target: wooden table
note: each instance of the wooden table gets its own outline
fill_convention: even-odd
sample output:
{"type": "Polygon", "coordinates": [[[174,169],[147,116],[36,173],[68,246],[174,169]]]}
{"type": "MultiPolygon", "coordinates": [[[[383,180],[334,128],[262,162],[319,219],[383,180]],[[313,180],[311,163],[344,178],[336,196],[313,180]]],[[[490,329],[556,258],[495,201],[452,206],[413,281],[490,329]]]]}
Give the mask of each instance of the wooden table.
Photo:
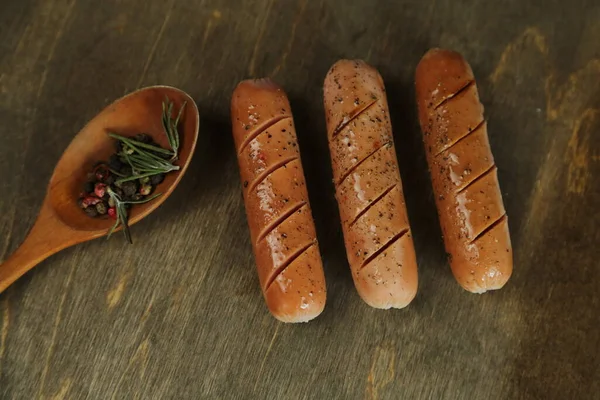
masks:
{"type": "Polygon", "coordinates": [[[55,163],[75,133],[111,100],[144,85],[169,84],[190,92],[201,111],[200,141],[190,170],[172,197],[156,213],[133,228],[134,246],[126,245],[121,236],[72,247],[44,262],[0,296],[0,399],[575,399],[598,399],[600,388],[600,2],[593,0],[557,1],[532,0],[456,1],[175,1],[2,0],[0,12],[0,259],[4,259],[19,245],[34,220],[55,163]],[[363,58],[379,68],[386,81],[400,165],[419,263],[420,285],[417,299],[405,310],[381,311],[368,308],[355,292],[347,264],[333,190],[321,97],[321,83],[330,65],[340,58],[363,58]],[[515,272],[506,289],[483,295],[468,294],[455,283],[445,260],[415,109],[413,73],[420,56],[433,45],[460,50],[473,65],[486,111],[514,246],[515,272]],[[233,88],[242,78],[271,75],[288,90],[294,111],[327,277],[328,301],[324,314],[307,325],[284,325],[269,316],[259,289],[247,228],[229,122],[229,99],[233,88]]]}

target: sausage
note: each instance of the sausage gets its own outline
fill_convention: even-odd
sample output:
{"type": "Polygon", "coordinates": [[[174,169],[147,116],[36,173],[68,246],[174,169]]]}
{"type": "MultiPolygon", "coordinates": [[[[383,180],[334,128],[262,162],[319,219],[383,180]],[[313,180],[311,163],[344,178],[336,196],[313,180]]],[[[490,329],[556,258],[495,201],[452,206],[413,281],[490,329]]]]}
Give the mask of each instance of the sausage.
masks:
{"type": "Polygon", "coordinates": [[[360,60],[340,60],[331,67],[324,81],[324,100],[328,137],[334,182],[345,242],[347,255],[356,289],[363,300],[372,307],[384,309],[406,307],[416,295],[418,282],[416,259],[397,162],[387,101],[383,81],[377,70],[360,60]]]}
{"type": "Polygon", "coordinates": [[[283,322],[306,322],[318,316],[324,309],[326,298],[325,279],[300,156],[290,105],[284,90],[268,79],[242,81],[233,92],[231,107],[232,129],[239,165],[248,222],[261,288],[268,307],[274,317],[283,322]]]}
{"type": "Polygon", "coordinates": [[[416,69],[416,93],[421,127],[445,246],[453,274],[460,285],[469,292],[479,293],[503,287],[512,274],[512,248],[509,234],[508,221],[499,186],[496,167],[488,139],[487,127],[474,76],[470,66],[458,52],[433,48],[424,55],[416,69]]]}

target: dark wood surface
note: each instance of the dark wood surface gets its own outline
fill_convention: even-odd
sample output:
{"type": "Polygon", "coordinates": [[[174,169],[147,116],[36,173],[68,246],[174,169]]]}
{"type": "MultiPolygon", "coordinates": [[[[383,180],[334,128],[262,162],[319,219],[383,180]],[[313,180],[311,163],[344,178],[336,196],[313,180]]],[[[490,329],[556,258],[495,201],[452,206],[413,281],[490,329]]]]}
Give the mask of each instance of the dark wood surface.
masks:
{"type": "Polygon", "coordinates": [[[129,247],[120,236],[72,247],[44,262],[0,296],[0,399],[423,399],[594,399],[600,391],[600,3],[594,0],[412,1],[166,1],[2,0],[0,10],[0,260],[17,248],[34,220],[55,163],[76,132],[110,101],[139,87],[154,84],[174,85],[192,94],[201,112],[199,145],[189,171],[171,198],[154,214],[133,228],[135,244],[129,247]],[[341,57],[363,58],[379,68],[386,82],[400,165],[419,263],[420,285],[416,300],[405,310],[381,311],[368,308],[355,292],[347,264],[333,192],[321,97],[322,80],[330,65],[341,57]],[[468,294],[456,284],[446,263],[415,111],[413,73],[420,56],[433,45],[462,51],[475,71],[489,122],[490,136],[509,218],[515,257],[514,277],[503,290],[483,295],[468,294]],[[230,93],[240,79],[270,74],[288,90],[294,112],[326,273],[329,299],[324,314],[307,325],[284,325],[269,316],[261,296],[250,246],[228,116],[230,93]]]}

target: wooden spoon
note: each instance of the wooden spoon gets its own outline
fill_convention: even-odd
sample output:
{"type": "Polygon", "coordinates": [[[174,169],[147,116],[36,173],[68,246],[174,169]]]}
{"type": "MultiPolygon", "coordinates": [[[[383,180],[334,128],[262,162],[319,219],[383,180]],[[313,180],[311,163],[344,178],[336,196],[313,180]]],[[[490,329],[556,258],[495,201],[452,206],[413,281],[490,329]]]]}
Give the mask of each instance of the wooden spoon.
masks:
{"type": "Polygon", "coordinates": [[[174,110],[178,111],[186,102],[179,128],[181,142],[177,164],[181,170],[169,173],[155,191],[162,194],[151,202],[132,206],[128,224],[133,225],[161,205],[173,191],[181,179],[187,168],[196,145],[199,126],[199,117],[198,110],[192,98],[184,92],[175,88],[164,86],[152,86],[134,92],[112,103],[88,123],[74,138],[61,157],[52,175],[42,207],[35,223],[23,243],[0,267],[0,293],[16,280],[46,258],[69,246],[106,235],[115,221],[107,218],[90,218],[79,208],[77,201],[87,175],[93,168],[94,163],[101,160],[107,160],[115,150],[115,140],[108,136],[106,132],[114,132],[126,136],[132,136],[138,133],[148,133],[161,147],[168,148],[168,142],[162,126],[162,102],[168,97],[174,104],[174,110]]]}

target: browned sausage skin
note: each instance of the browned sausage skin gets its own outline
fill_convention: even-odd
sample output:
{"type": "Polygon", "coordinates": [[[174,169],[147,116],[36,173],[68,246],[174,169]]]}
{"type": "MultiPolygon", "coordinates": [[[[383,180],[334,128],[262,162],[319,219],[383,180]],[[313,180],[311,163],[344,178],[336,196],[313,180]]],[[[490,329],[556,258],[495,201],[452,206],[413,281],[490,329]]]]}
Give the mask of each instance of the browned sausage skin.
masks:
{"type": "Polygon", "coordinates": [[[421,127],[446,249],[454,276],[462,287],[471,292],[478,293],[501,288],[510,278],[512,271],[512,251],[507,220],[497,177],[497,171],[488,141],[487,128],[473,73],[469,65],[459,53],[440,49],[432,49],[423,56],[416,70],[416,91],[421,127]]]}
{"type": "Polygon", "coordinates": [[[415,254],[396,157],[386,96],[383,81],[377,70],[362,61],[340,60],[330,68],[324,83],[324,102],[334,181],[346,246],[347,255],[355,285],[360,296],[370,306],[383,309],[406,307],[416,295],[418,280],[415,254]]]}
{"type": "Polygon", "coordinates": [[[269,309],[276,318],[284,322],[305,322],[314,318],[322,312],[326,299],[325,280],[299,152],[291,110],[286,94],[278,85],[267,79],[242,81],[233,92],[231,108],[234,141],[238,158],[248,221],[261,287],[269,309]]]}

